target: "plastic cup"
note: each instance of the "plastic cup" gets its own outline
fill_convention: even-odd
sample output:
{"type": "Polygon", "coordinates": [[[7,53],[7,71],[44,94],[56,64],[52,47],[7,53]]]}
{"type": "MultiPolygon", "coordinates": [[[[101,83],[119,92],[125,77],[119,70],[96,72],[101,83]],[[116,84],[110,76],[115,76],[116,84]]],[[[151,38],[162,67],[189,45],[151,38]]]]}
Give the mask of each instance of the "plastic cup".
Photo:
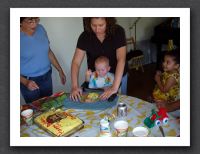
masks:
{"type": "Polygon", "coordinates": [[[119,121],[114,122],[114,126],[117,138],[118,137],[126,137],[127,136],[128,128],[128,122],[123,120],[119,120],[119,121]]]}
{"type": "Polygon", "coordinates": [[[27,109],[23,111],[22,110],[21,115],[27,126],[29,126],[33,124],[33,110],[31,109],[27,109]]]}
{"type": "Polygon", "coordinates": [[[138,126],[140,127],[135,127],[132,132],[133,134],[133,136],[138,137],[147,137],[149,133],[148,129],[146,127],[138,126]]]}

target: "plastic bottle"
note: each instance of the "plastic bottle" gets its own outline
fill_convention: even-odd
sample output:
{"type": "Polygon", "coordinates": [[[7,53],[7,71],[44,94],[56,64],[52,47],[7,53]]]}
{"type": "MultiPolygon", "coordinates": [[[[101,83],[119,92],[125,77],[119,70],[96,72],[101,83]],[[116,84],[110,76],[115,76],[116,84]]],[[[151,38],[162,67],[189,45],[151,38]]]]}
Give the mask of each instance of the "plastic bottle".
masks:
{"type": "Polygon", "coordinates": [[[109,121],[107,117],[103,118],[105,119],[101,119],[100,124],[100,136],[103,137],[110,137],[111,135],[110,126],[109,121]]]}

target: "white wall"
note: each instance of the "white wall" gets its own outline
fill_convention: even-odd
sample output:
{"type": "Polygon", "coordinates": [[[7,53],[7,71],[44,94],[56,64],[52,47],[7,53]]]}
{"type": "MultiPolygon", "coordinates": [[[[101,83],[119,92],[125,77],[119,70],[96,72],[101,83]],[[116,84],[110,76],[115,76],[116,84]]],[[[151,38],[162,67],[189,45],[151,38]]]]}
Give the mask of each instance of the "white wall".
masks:
{"type": "MultiPolygon", "coordinates": [[[[60,81],[59,75],[53,66],[52,78],[53,80],[53,92],[63,91],[70,92],[71,82],[70,72],[71,62],[75,49],[78,37],[83,30],[83,27],[82,18],[76,17],[72,18],[66,17],[67,18],[61,17],[44,17],[42,18],[41,18],[40,22],[45,28],[47,32],[50,42],[50,46],[57,58],[66,75],[67,79],[66,85],[63,86],[60,81]]],[[[141,18],[137,25],[137,40],[139,41],[149,39],[153,34],[153,30],[154,26],[160,23],[165,18],[141,18]]],[[[132,30],[129,29],[130,25],[137,19],[135,18],[119,18],[119,17],[115,19],[117,19],[117,23],[123,27],[124,27],[126,33],[126,37],[134,36],[134,29],[132,30]]],[[[82,65],[80,69],[79,81],[80,85],[84,80],[85,76],[85,71],[87,68],[86,58],[85,58],[82,65]]],[[[20,97],[21,104],[25,102],[24,101],[22,97],[20,97]]]]}
{"type": "Polygon", "coordinates": [[[125,30],[126,36],[128,39],[130,36],[130,32],[129,28],[130,26],[129,21],[130,23],[130,18],[126,17],[117,17],[116,20],[117,20],[117,24],[121,25],[125,30]]]}
{"type": "MultiPolygon", "coordinates": [[[[67,92],[70,92],[71,82],[71,78],[70,74],[71,68],[70,70],[71,65],[71,61],[76,47],[77,40],[80,34],[83,30],[83,27],[82,18],[68,18],[70,17],[64,18],[60,18],[56,17],[58,18],[41,18],[41,23],[45,28],[48,34],[48,35],[50,42],[50,46],[52,50],[56,56],[58,60],[66,75],[67,79],[66,85],[64,86],[61,85],[59,75],[57,71],[54,67],[53,70],[52,76],[53,82],[53,91],[55,92],[63,90],[67,92]]],[[[84,77],[83,75],[87,67],[86,64],[86,58],[85,58],[80,70],[80,83],[84,81],[84,77]]]]}
{"type": "MultiPolygon", "coordinates": [[[[66,84],[63,86],[60,81],[59,75],[56,69],[53,67],[52,73],[53,87],[53,92],[63,91],[70,92],[71,82],[71,78],[70,74],[71,68],[70,70],[71,65],[71,61],[76,47],[77,40],[80,34],[83,30],[83,26],[82,19],[77,17],[73,18],[65,17],[67,18],[61,17],[46,17],[44,18],[40,18],[40,24],[42,24],[46,30],[49,38],[51,48],[64,71],[66,76],[67,80],[66,84]]],[[[85,77],[84,78],[85,71],[87,67],[86,58],[85,58],[83,62],[83,64],[80,69],[80,75],[79,82],[81,83],[83,82],[85,77]]],[[[24,100],[22,96],[20,98],[21,103],[24,104],[24,100]]]]}

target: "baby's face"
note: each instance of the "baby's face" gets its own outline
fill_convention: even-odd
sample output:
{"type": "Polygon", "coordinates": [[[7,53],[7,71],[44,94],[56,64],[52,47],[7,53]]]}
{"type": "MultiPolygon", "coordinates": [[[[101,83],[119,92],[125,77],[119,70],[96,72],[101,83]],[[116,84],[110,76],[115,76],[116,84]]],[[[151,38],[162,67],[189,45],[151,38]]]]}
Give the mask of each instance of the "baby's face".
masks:
{"type": "Polygon", "coordinates": [[[103,63],[97,63],[99,64],[95,64],[95,68],[98,75],[98,76],[103,77],[107,74],[107,71],[108,73],[110,68],[107,64],[103,63]]]}

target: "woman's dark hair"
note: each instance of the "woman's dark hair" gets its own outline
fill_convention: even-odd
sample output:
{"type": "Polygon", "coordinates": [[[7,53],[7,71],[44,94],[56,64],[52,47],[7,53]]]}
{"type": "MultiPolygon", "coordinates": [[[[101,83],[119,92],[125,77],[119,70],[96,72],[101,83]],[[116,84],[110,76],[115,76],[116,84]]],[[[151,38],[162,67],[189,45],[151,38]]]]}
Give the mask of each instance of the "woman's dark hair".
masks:
{"type": "Polygon", "coordinates": [[[21,24],[26,17],[20,17],[20,22],[21,24]]]}
{"type": "MultiPolygon", "coordinates": [[[[110,35],[114,34],[116,27],[116,19],[113,17],[102,17],[102,18],[105,18],[106,22],[106,36],[110,36],[110,35]]],[[[101,18],[101,17],[84,17],[83,19],[84,29],[86,31],[90,33],[94,33],[93,32],[91,28],[91,19],[94,18],[101,18]]]]}
{"type": "Polygon", "coordinates": [[[168,56],[173,57],[174,61],[178,64],[180,64],[180,52],[179,48],[169,51],[167,51],[165,52],[165,56],[168,56]]]}
{"type": "Polygon", "coordinates": [[[20,17],[20,23],[21,23],[27,18],[30,20],[35,19],[40,17],[20,17]]]}

